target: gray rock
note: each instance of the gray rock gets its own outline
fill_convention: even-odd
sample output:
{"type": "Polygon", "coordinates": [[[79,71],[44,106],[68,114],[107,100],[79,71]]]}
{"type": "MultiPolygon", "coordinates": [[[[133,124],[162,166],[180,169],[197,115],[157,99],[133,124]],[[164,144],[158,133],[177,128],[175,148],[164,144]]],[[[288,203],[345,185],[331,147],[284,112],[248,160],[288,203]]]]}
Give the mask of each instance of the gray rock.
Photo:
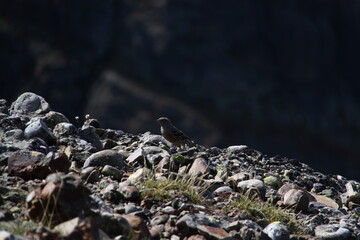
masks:
{"type": "Polygon", "coordinates": [[[346,228],[350,230],[352,229],[356,229],[357,221],[356,219],[348,219],[342,218],[344,219],[340,219],[339,226],[339,227],[344,228],[346,228]]]}
{"type": "Polygon", "coordinates": [[[15,240],[18,238],[14,237],[16,236],[7,231],[1,230],[0,233],[0,240],[15,240]]]}
{"type": "Polygon", "coordinates": [[[101,211],[100,214],[99,219],[99,228],[106,232],[109,236],[113,238],[116,236],[120,235],[131,236],[131,232],[132,232],[130,224],[126,219],[117,214],[113,214],[106,212],[101,211]]]}
{"type": "Polygon", "coordinates": [[[269,186],[274,189],[278,189],[282,186],[282,182],[280,177],[277,175],[272,175],[265,177],[263,180],[266,186],[269,186]]]}
{"type": "Polygon", "coordinates": [[[198,213],[194,214],[190,213],[181,217],[176,223],[176,225],[180,232],[184,233],[184,235],[186,235],[190,233],[194,233],[198,230],[197,227],[201,225],[216,227],[216,228],[220,227],[219,223],[217,222],[215,218],[209,215],[201,213],[198,213]]]}
{"type": "Polygon", "coordinates": [[[283,197],[286,193],[288,191],[292,189],[299,189],[303,190],[304,189],[300,187],[294,183],[287,183],[283,185],[277,190],[278,197],[279,196],[283,197]]]}
{"type": "Polygon", "coordinates": [[[354,181],[350,181],[346,183],[346,191],[345,193],[341,195],[342,202],[344,203],[347,208],[352,209],[360,206],[360,190],[359,192],[360,187],[360,183],[354,181]]]}
{"type": "Polygon", "coordinates": [[[137,163],[140,164],[140,161],[142,165],[144,160],[143,152],[141,147],[137,148],[134,152],[130,154],[130,156],[126,158],[126,162],[131,163],[129,164],[133,164],[137,163]]]}
{"type": "Polygon", "coordinates": [[[238,227],[240,228],[239,232],[242,239],[247,240],[257,239],[262,240],[270,240],[270,239],[267,234],[263,232],[263,228],[261,226],[254,222],[250,220],[242,220],[237,223],[235,223],[237,228],[238,227]]]}
{"type": "Polygon", "coordinates": [[[119,184],[118,191],[119,191],[123,199],[131,201],[139,201],[140,199],[140,193],[136,186],[127,182],[122,182],[120,183],[119,184]]]}
{"type": "Polygon", "coordinates": [[[263,231],[273,240],[289,240],[290,238],[290,232],[286,225],[284,223],[280,222],[274,222],[267,225],[263,231]]]}
{"type": "Polygon", "coordinates": [[[228,186],[224,186],[217,188],[214,192],[215,195],[220,195],[233,192],[233,189],[228,186]]]}
{"type": "Polygon", "coordinates": [[[332,216],[343,216],[344,214],[344,213],[338,210],[323,203],[314,201],[309,203],[308,211],[314,213],[321,213],[328,214],[332,216]]]}
{"type": "Polygon", "coordinates": [[[0,111],[0,120],[4,119],[4,118],[8,117],[8,115],[4,113],[1,113],[0,111]]]}
{"type": "Polygon", "coordinates": [[[82,127],[82,128],[79,132],[79,137],[84,140],[91,144],[97,151],[101,150],[103,147],[98,135],[96,133],[96,128],[95,128],[92,126],[84,126],[86,127],[82,127]]]}
{"type": "Polygon", "coordinates": [[[163,213],[168,214],[173,214],[177,211],[171,206],[167,206],[163,208],[162,211],[163,213]]]}
{"type": "Polygon", "coordinates": [[[191,174],[197,175],[199,174],[201,175],[207,173],[208,169],[208,164],[206,160],[202,158],[196,158],[193,163],[188,173],[191,174]]]}
{"type": "Polygon", "coordinates": [[[13,102],[10,108],[10,114],[13,115],[24,115],[32,117],[37,115],[44,114],[50,111],[50,107],[43,97],[42,97],[30,92],[27,92],[20,95],[15,102],[13,102]]]}
{"type": "Polygon", "coordinates": [[[87,167],[81,170],[81,178],[85,180],[86,182],[93,183],[98,182],[100,179],[100,171],[95,167],[87,167]]]}
{"type": "Polygon", "coordinates": [[[120,169],[124,167],[123,159],[120,154],[115,151],[111,150],[103,150],[93,154],[89,157],[86,160],[84,164],[83,168],[85,168],[89,166],[103,166],[108,165],[116,167],[120,169]]]}
{"type": "Polygon", "coordinates": [[[344,240],[349,238],[351,234],[351,233],[347,228],[339,227],[339,225],[337,224],[327,224],[325,225],[321,225],[316,227],[315,230],[315,236],[319,239],[338,240],[344,240]]]}
{"type": "Polygon", "coordinates": [[[314,183],[313,186],[312,191],[315,191],[313,192],[318,193],[325,189],[325,185],[321,183],[314,183]]]}
{"type": "Polygon", "coordinates": [[[128,214],[133,213],[139,211],[139,208],[132,204],[127,204],[126,206],[125,204],[124,211],[125,209],[125,214],[128,214]]]}
{"type": "Polygon", "coordinates": [[[61,123],[69,123],[69,120],[61,113],[53,111],[47,112],[43,119],[48,127],[52,129],[58,124],[61,123]]]}
{"type": "Polygon", "coordinates": [[[170,146],[168,141],[165,140],[161,135],[151,134],[146,134],[146,133],[142,136],[141,140],[142,140],[144,144],[152,144],[152,145],[156,144],[161,143],[167,146],[170,146]]]}
{"type": "Polygon", "coordinates": [[[217,167],[216,170],[216,175],[214,179],[217,180],[227,181],[226,180],[228,177],[228,173],[229,175],[228,169],[226,167],[220,166],[222,167],[217,167]]]}
{"type": "Polygon", "coordinates": [[[304,211],[308,209],[309,203],[309,199],[306,191],[301,190],[297,189],[292,189],[288,191],[287,191],[285,195],[284,196],[284,204],[285,206],[290,208],[291,207],[295,208],[298,211],[304,211]]]}
{"type": "Polygon", "coordinates": [[[230,154],[237,154],[242,152],[249,147],[245,145],[235,145],[233,146],[229,146],[227,149],[227,153],[230,154]]]}
{"type": "Polygon", "coordinates": [[[5,140],[8,141],[20,141],[24,140],[24,132],[20,129],[12,129],[14,130],[10,130],[5,133],[5,140]]]}
{"type": "Polygon", "coordinates": [[[161,235],[168,234],[165,232],[165,228],[164,224],[159,224],[161,225],[153,225],[150,229],[150,231],[149,229],[152,239],[161,239],[161,235]]]}
{"type": "Polygon", "coordinates": [[[68,136],[76,133],[76,128],[73,124],[65,122],[60,122],[62,123],[59,123],[54,127],[53,132],[54,136],[57,138],[68,136]]]}
{"type": "Polygon", "coordinates": [[[159,147],[155,146],[144,146],[142,149],[142,154],[146,159],[151,166],[155,165],[160,162],[163,158],[170,157],[170,154],[165,150],[159,147]]]}
{"type": "Polygon", "coordinates": [[[239,172],[241,173],[237,173],[231,176],[227,179],[227,182],[231,183],[236,186],[238,182],[245,181],[245,180],[249,180],[250,175],[248,174],[250,173],[244,172],[239,172]]]}
{"type": "Polygon", "coordinates": [[[113,203],[118,203],[121,199],[122,196],[121,195],[118,190],[118,187],[114,184],[109,184],[103,189],[102,189],[100,193],[102,194],[103,198],[113,203]]]}
{"type": "Polygon", "coordinates": [[[168,221],[169,217],[169,215],[164,214],[166,215],[161,215],[153,217],[150,222],[152,226],[153,226],[166,223],[168,221]]]}
{"type": "Polygon", "coordinates": [[[152,173],[150,169],[146,168],[141,168],[139,169],[128,177],[127,181],[134,184],[138,183],[142,181],[149,176],[153,174],[152,173]]]}
{"type": "Polygon", "coordinates": [[[0,99],[0,113],[6,114],[8,111],[8,104],[6,99],[0,99]]]}
{"type": "Polygon", "coordinates": [[[122,176],[122,172],[118,169],[115,167],[109,165],[105,165],[102,170],[102,172],[101,170],[102,175],[111,177],[112,179],[117,180],[121,180],[122,176]]]}
{"type": "Polygon", "coordinates": [[[7,131],[14,129],[24,129],[26,125],[26,124],[29,120],[29,118],[25,116],[10,116],[0,119],[0,124],[2,130],[7,131]]]}
{"type": "Polygon", "coordinates": [[[132,238],[130,239],[139,240],[149,240],[151,239],[151,235],[143,219],[137,216],[131,215],[122,215],[122,218],[125,218],[130,225],[132,230],[132,238]]]}
{"type": "Polygon", "coordinates": [[[237,186],[242,193],[246,194],[250,194],[250,192],[248,191],[254,190],[258,192],[260,198],[263,199],[265,198],[266,190],[263,181],[256,179],[249,179],[251,180],[247,180],[239,182],[237,186]]]}
{"type": "Polygon", "coordinates": [[[31,123],[25,128],[24,133],[25,138],[27,138],[28,139],[37,137],[42,139],[47,142],[51,142],[51,141],[55,140],[55,138],[51,131],[46,125],[42,119],[37,119],[31,123]]]}
{"type": "Polygon", "coordinates": [[[277,195],[281,197],[285,197],[284,196],[289,190],[294,189],[302,190],[307,193],[306,194],[309,199],[309,201],[316,201],[315,197],[313,196],[304,189],[293,183],[287,183],[283,185],[277,190],[277,195]]]}
{"type": "Polygon", "coordinates": [[[48,144],[43,140],[39,138],[32,138],[32,139],[20,141],[17,141],[12,144],[12,146],[20,150],[26,150],[37,151],[45,154],[48,153],[48,144]]]}
{"type": "Polygon", "coordinates": [[[57,225],[54,227],[54,231],[59,232],[64,236],[68,237],[71,233],[75,231],[75,230],[78,226],[81,221],[82,220],[78,217],[77,217],[70,220],[63,222],[62,223],[57,225]]]}

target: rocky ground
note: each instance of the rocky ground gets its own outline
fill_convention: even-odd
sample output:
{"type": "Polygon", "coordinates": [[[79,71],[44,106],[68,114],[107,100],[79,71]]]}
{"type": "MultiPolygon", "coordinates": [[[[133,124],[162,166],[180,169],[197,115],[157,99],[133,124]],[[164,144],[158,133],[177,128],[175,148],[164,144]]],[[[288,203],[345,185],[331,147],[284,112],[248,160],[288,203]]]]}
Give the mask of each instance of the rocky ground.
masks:
{"type": "Polygon", "coordinates": [[[97,120],[87,115],[84,124],[78,118],[73,125],[62,113],[52,111],[45,99],[33,93],[25,93],[9,106],[5,100],[0,100],[0,183],[0,239],[192,239],[262,239],[295,239],[360,239],[359,221],[360,207],[360,184],[338,175],[332,176],[313,171],[308,165],[285,157],[269,157],[244,145],[233,146],[223,149],[198,146],[189,148],[177,149],[159,135],[148,132],[140,135],[134,135],[120,130],[104,129],[97,120]]]}

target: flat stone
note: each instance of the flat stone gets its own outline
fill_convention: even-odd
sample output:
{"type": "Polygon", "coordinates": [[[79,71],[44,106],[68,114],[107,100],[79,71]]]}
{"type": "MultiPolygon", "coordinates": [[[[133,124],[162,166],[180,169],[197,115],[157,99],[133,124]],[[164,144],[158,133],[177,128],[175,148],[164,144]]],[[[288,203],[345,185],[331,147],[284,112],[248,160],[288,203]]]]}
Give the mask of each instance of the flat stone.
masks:
{"type": "Polygon", "coordinates": [[[311,194],[315,197],[316,201],[324,204],[335,209],[339,209],[339,205],[332,199],[328,197],[321,195],[311,194]]]}
{"type": "Polygon", "coordinates": [[[126,158],[126,162],[131,163],[129,164],[133,164],[136,163],[140,161],[144,161],[144,158],[142,149],[141,147],[137,149],[132,153],[131,153],[129,157],[126,158]]]}

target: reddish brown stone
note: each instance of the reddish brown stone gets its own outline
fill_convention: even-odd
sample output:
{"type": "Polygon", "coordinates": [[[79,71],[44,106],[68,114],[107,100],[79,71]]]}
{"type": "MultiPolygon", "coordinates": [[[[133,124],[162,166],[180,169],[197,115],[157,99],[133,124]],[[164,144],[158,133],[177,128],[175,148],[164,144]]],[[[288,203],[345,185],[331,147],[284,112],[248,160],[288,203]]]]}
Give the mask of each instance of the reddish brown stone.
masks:
{"type": "Polygon", "coordinates": [[[188,240],[207,240],[204,236],[200,235],[193,235],[189,237],[188,240]]]}
{"type": "Polygon", "coordinates": [[[44,179],[48,175],[54,172],[67,172],[70,166],[70,162],[67,157],[64,153],[54,153],[52,152],[45,156],[44,154],[39,152],[26,150],[19,150],[10,156],[8,162],[8,168],[9,174],[14,176],[18,176],[26,180],[33,179],[44,179]]]}
{"type": "Polygon", "coordinates": [[[216,227],[209,226],[203,225],[198,225],[197,228],[200,234],[205,236],[207,239],[222,240],[230,240],[231,238],[231,236],[224,230],[220,228],[216,227]]]}

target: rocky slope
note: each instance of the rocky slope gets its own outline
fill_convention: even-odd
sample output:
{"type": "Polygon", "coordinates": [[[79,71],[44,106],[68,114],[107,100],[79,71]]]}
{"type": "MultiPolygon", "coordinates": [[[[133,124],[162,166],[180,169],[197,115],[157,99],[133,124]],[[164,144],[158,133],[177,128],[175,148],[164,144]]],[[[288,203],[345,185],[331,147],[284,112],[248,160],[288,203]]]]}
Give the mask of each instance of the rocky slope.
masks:
{"type": "Polygon", "coordinates": [[[73,125],[62,113],[52,111],[45,99],[33,93],[24,93],[9,107],[5,99],[0,101],[0,160],[1,170],[0,183],[0,239],[179,239],[245,239],[277,240],[296,239],[360,239],[359,221],[360,207],[360,184],[338,175],[332,176],[313,171],[308,165],[285,157],[269,157],[244,145],[231,146],[223,149],[198,146],[190,148],[178,149],[174,147],[161,136],[148,132],[138,135],[127,133],[121,130],[104,129],[97,120],[87,115],[84,124],[78,118],[73,125]]]}
{"type": "Polygon", "coordinates": [[[230,1],[220,4],[216,1],[196,0],[171,1],[167,0],[140,1],[136,0],[72,0],[56,1],[0,0],[0,80],[3,86],[0,90],[0,97],[14,100],[23,91],[33,91],[45,97],[59,111],[70,117],[83,112],[96,112],[96,118],[108,127],[128,129],[135,133],[155,130],[149,122],[160,115],[176,118],[185,127],[196,134],[198,141],[209,146],[218,145],[226,146],[244,139],[247,144],[274,154],[281,153],[296,157],[320,169],[326,164],[332,173],[340,171],[351,178],[357,178],[360,140],[359,76],[360,38],[359,1],[319,0],[300,0],[272,2],[265,0],[230,1]],[[128,91],[128,83],[140,85],[147,93],[174,98],[177,102],[165,101],[167,107],[152,100],[128,91]],[[193,109],[196,115],[177,107],[180,102],[184,102],[193,109]],[[120,77],[109,78],[109,72],[114,72],[120,77]],[[343,162],[339,167],[338,158],[343,162]],[[205,126],[204,120],[211,122],[205,126]]]}

